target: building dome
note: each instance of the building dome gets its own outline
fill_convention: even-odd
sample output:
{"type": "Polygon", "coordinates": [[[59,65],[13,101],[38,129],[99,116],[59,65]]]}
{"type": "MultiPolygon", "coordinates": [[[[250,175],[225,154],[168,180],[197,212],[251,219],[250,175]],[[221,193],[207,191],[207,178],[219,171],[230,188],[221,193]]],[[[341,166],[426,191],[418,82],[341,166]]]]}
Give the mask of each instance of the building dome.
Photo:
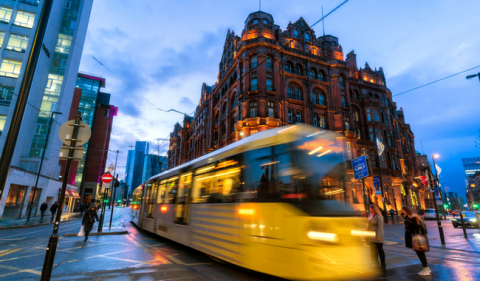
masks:
{"type": "Polygon", "coordinates": [[[272,15],[261,11],[256,11],[258,12],[250,13],[245,22],[245,26],[252,24],[262,23],[267,24],[274,24],[274,20],[272,15]]]}

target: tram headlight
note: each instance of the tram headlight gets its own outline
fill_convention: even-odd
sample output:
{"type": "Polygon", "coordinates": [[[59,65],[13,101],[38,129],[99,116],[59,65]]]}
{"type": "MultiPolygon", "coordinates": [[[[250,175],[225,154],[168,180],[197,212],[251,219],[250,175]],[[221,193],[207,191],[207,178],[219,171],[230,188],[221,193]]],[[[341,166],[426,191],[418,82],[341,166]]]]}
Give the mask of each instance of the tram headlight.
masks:
{"type": "Polygon", "coordinates": [[[310,239],[322,241],[331,242],[338,242],[339,238],[337,234],[332,233],[318,232],[314,231],[310,231],[308,234],[308,236],[310,239]]]}
{"type": "Polygon", "coordinates": [[[373,231],[367,231],[355,230],[351,230],[351,235],[353,236],[370,237],[375,237],[376,235],[377,234],[373,231]]]}

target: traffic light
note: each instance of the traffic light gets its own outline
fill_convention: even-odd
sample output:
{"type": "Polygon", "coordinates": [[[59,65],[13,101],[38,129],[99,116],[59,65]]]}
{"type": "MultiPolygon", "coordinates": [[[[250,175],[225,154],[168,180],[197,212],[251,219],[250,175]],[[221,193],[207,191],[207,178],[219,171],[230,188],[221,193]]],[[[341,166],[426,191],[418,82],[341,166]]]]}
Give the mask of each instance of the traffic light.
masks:
{"type": "Polygon", "coordinates": [[[478,204],[474,204],[474,207],[475,209],[478,208],[478,204]]]}
{"type": "Polygon", "coordinates": [[[104,199],[103,201],[104,203],[108,203],[108,199],[104,199]]]}
{"type": "Polygon", "coordinates": [[[444,204],[444,208],[448,208],[450,206],[448,204],[444,204]]]}

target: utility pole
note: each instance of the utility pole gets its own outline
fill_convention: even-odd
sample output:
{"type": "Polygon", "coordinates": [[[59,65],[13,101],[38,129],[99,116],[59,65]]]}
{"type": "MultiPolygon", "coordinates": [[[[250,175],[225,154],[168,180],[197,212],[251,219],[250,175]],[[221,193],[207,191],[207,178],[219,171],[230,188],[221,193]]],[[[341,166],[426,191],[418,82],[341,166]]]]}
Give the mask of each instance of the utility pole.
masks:
{"type": "Polygon", "coordinates": [[[114,207],[114,203],[116,191],[116,183],[118,180],[118,174],[116,171],[118,157],[118,153],[120,153],[119,149],[115,151],[110,151],[116,153],[116,158],[114,172],[114,177],[113,184],[112,189],[113,187],[113,192],[111,192],[111,198],[110,203],[112,204],[110,221],[109,228],[110,231],[112,222],[114,207]],[[116,174],[116,178],[115,180],[115,176],[116,174]],[[112,197],[113,195],[113,199],[112,197]]]}
{"type": "MultiPolygon", "coordinates": [[[[438,209],[437,205],[436,198],[434,199],[436,212],[437,222],[438,227],[442,245],[445,245],[445,241],[443,229],[439,216],[438,209]]],[[[437,184],[438,178],[437,171],[434,159],[439,156],[436,154],[432,156],[434,171],[435,169],[435,178],[433,182],[434,182],[434,190],[436,186],[437,188],[437,184]]],[[[435,196],[435,191],[434,193],[434,198],[435,196]]]]}
{"type": "Polygon", "coordinates": [[[33,189],[33,193],[32,198],[29,204],[27,220],[27,222],[29,222],[31,215],[35,198],[36,193],[39,179],[43,164],[45,152],[47,148],[51,126],[54,117],[54,113],[55,114],[63,115],[62,114],[61,112],[51,112],[50,118],[49,120],[46,138],[44,149],[43,149],[40,162],[36,180],[35,185],[33,189]]]}
{"type": "Polygon", "coordinates": [[[42,46],[51,11],[53,0],[45,0],[41,13],[30,54],[26,65],[25,72],[21,85],[15,106],[14,112],[10,122],[6,139],[0,159],[0,198],[3,194],[4,188],[6,183],[11,162],[15,148],[23,118],[31,87],[42,46]]]}

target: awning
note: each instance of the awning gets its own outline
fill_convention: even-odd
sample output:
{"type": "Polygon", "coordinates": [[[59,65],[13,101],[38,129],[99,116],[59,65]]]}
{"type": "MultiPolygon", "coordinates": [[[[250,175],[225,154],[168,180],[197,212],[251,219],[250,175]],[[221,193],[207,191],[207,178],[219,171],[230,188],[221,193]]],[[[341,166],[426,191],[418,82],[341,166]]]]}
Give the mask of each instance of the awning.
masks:
{"type": "Polygon", "coordinates": [[[66,190],[65,195],[65,197],[67,197],[80,198],[79,194],[75,191],[70,190],[66,190]]]}

